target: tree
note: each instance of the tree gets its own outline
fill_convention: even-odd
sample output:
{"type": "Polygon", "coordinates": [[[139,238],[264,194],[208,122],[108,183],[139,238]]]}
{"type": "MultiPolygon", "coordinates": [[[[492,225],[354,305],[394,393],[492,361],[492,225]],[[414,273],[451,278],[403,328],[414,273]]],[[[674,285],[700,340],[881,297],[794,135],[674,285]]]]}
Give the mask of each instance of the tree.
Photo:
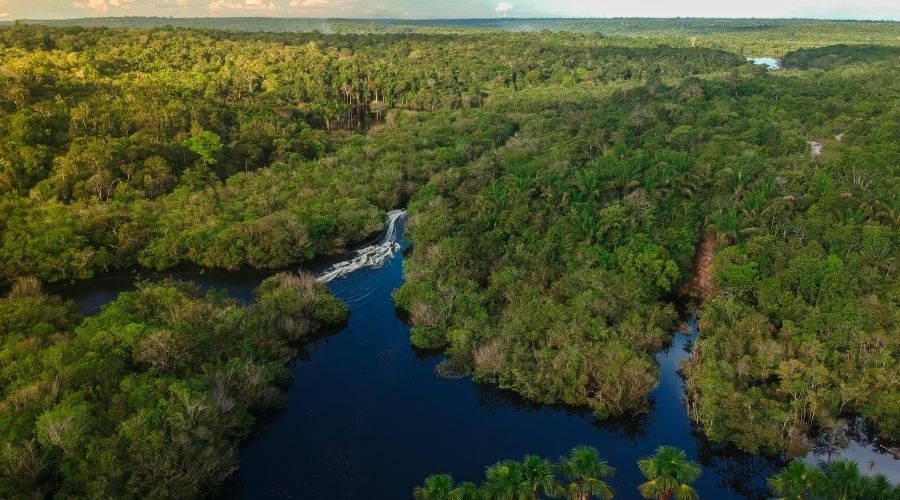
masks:
{"type": "Polygon", "coordinates": [[[486,479],[483,488],[484,495],[487,500],[517,500],[528,496],[528,484],[525,482],[521,465],[517,462],[512,460],[506,460],[487,467],[485,475],[486,479]]]}
{"type": "Polygon", "coordinates": [[[689,485],[701,476],[701,468],[697,463],[687,459],[683,450],[670,446],[660,446],[654,455],[640,459],[638,463],[639,470],[649,480],[637,487],[644,498],[657,498],[661,500],[669,500],[673,498],[680,500],[694,500],[699,498],[697,492],[689,485]]]}
{"type": "Polygon", "coordinates": [[[863,476],[862,481],[862,494],[863,498],[874,500],[887,500],[900,498],[900,487],[896,487],[890,483],[886,477],[882,474],[878,474],[873,476],[863,476]]]}
{"type": "Polygon", "coordinates": [[[529,499],[537,499],[540,490],[546,495],[551,496],[557,492],[556,471],[556,467],[550,461],[535,455],[526,455],[523,460],[522,465],[522,474],[527,486],[529,499]]]}
{"type": "Polygon", "coordinates": [[[781,499],[801,500],[805,498],[813,492],[819,490],[822,486],[824,482],[824,477],[820,470],[816,468],[810,467],[800,460],[794,460],[786,467],[768,479],[768,483],[771,490],[781,499]]]}
{"type": "Polygon", "coordinates": [[[457,500],[459,497],[455,495],[454,480],[450,474],[429,475],[426,479],[423,486],[417,486],[413,491],[415,500],[457,500]]]}
{"type": "Polygon", "coordinates": [[[786,467],[769,478],[768,483],[772,491],[778,496],[776,500],[784,499],[789,500],[823,499],[836,500],[886,500],[900,498],[900,488],[890,483],[884,475],[879,474],[870,476],[862,475],[856,462],[844,459],[840,459],[828,464],[823,472],[821,468],[808,465],[799,460],[793,461],[786,467]]]}
{"type": "Polygon", "coordinates": [[[198,134],[183,141],[182,145],[199,156],[202,164],[205,166],[210,166],[215,165],[218,161],[218,157],[224,147],[219,136],[213,132],[207,131],[203,131],[198,134]]]}
{"type": "Polygon", "coordinates": [[[481,492],[478,486],[471,482],[463,482],[453,492],[456,500],[481,500],[481,492]]]}
{"type": "Polygon", "coordinates": [[[569,482],[561,489],[570,500],[586,500],[593,495],[602,499],[611,499],[614,495],[614,490],[606,481],[614,474],[615,470],[609,463],[601,458],[597,449],[589,446],[576,446],[571,451],[569,456],[560,458],[559,470],[569,482]]]}
{"type": "Polygon", "coordinates": [[[857,463],[846,459],[840,459],[829,464],[825,471],[827,485],[825,493],[830,498],[837,500],[847,500],[861,498],[863,484],[857,463]]]}

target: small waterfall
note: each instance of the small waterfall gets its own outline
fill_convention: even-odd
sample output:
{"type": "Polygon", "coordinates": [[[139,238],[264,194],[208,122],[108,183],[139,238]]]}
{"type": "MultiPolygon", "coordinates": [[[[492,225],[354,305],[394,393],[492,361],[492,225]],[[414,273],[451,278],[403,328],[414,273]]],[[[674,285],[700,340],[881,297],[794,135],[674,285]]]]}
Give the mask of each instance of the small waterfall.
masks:
{"type": "Polygon", "coordinates": [[[321,282],[326,283],[354,272],[363,268],[377,269],[381,267],[393,257],[400,248],[399,240],[402,232],[398,230],[398,221],[402,221],[406,215],[406,210],[394,210],[389,212],[385,229],[376,243],[357,250],[356,249],[354,258],[336,263],[321,273],[317,279],[321,282]]]}

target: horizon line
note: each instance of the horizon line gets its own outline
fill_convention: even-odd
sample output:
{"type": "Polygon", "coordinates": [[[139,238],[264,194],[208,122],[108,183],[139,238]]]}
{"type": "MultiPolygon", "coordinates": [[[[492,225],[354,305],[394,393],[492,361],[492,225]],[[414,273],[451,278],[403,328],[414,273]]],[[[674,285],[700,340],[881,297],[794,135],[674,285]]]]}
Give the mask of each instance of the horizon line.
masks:
{"type": "Polygon", "coordinates": [[[556,17],[548,16],[526,17],[507,16],[499,17],[444,17],[426,18],[366,17],[294,17],[272,16],[149,16],[120,15],[118,16],[94,16],[76,17],[0,19],[0,23],[7,23],[37,21],[72,21],[109,19],[210,20],[256,19],[265,20],[303,20],[326,21],[352,21],[375,22],[379,21],[406,22],[425,22],[444,21],[448,22],[459,21],[517,21],[540,20],[571,20],[576,21],[607,20],[710,20],[803,21],[855,22],[900,23],[900,19],[883,18],[879,19],[872,19],[797,17],[727,17],[717,16],[713,17],[695,16],[617,16],[607,17],[587,16],[583,17],[573,16],[564,16],[556,17]]]}

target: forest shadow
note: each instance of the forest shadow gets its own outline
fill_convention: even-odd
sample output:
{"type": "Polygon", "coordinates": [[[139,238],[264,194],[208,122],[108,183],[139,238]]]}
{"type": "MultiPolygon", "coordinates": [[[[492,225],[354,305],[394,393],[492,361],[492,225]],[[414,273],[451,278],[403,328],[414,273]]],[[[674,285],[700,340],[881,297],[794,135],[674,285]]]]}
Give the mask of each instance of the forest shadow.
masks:
{"type": "Polygon", "coordinates": [[[880,45],[854,45],[839,44],[828,46],[795,50],[787,53],[782,60],[784,68],[809,69],[820,69],[825,70],[840,66],[861,63],[868,63],[882,61],[897,61],[900,57],[900,47],[895,47],[880,45]]]}

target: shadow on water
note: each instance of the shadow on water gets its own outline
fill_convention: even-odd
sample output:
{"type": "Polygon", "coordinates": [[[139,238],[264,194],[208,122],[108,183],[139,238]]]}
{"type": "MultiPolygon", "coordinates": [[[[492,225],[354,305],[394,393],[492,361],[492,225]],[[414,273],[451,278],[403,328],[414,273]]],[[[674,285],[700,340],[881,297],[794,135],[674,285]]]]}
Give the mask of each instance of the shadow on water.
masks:
{"type": "MultiPolygon", "coordinates": [[[[239,452],[239,469],[222,494],[228,498],[322,498],[335,499],[410,498],[412,489],[431,473],[452,473],[457,480],[481,481],[484,467],[499,460],[535,453],[555,460],[578,444],[595,445],[617,470],[611,482],[620,498],[638,498],[636,487],[643,479],[634,463],[664,443],[680,447],[705,467],[695,486],[703,498],[764,498],[768,493],[764,479],[783,464],[781,460],[748,454],[706,441],[687,416],[684,403],[684,383],[678,371],[680,362],[687,357],[698,329],[692,317],[687,333],[675,332],[671,344],[656,356],[660,366],[660,381],[647,412],[633,417],[598,421],[586,409],[532,403],[507,390],[472,382],[469,378],[451,380],[438,377],[434,370],[444,357],[439,353],[411,348],[406,314],[394,307],[391,294],[402,284],[402,264],[408,244],[404,243],[380,269],[363,268],[327,283],[335,295],[349,304],[352,313],[339,332],[327,332],[306,344],[292,366],[294,381],[287,391],[287,406],[283,413],[262,417],[253,436],[239,452]]],[[[205,288],[226,288],[237,299],[251,302],[254,288],[270,273],[208,273],[177,277],[195,280],[205,288]]],[[[88,314],[123,290],[133,287],[132,281],[96,281],[66,293],[88,314]]]]}

